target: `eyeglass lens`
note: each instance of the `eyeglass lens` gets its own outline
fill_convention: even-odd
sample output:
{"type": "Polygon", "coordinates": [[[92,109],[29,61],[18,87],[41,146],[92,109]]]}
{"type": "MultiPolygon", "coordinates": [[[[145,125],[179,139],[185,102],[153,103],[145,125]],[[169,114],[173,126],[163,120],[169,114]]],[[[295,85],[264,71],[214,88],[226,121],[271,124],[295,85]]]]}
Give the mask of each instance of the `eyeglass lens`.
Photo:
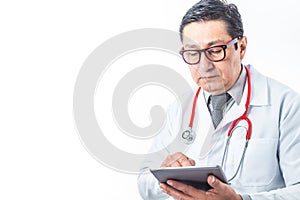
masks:
{"type": "Polygon", "coordinates": [[[225,49],[219,46],[215,46],[217,47],[212,47],[203,51],[192,50],[184,51],[182,55],[185,62],[189,64],[196,64],[200,62],[201,57],[201,53],[204,52],[205,56],[211,61],[215,62],[223,60],[225,57],[225,49]]]}

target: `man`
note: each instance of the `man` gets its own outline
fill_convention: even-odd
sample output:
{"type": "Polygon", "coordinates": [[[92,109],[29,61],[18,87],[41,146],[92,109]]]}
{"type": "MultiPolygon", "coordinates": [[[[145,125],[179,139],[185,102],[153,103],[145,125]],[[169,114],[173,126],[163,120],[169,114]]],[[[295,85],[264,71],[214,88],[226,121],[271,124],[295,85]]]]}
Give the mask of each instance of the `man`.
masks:
{"type": "MultiPolygon", "coordinates": [[[[139,190],[143,199],[165,199],[169,197],[182,200],[211,200],[215,199],[224,200],[239,200],[243,199],[272,200],[283,199],[287,200],[300,199],[300,128],[298,120],[300,119],[300,96],[288,87],[276,81],[262,75],[251,66],[246,67],[242,65],[247,45],[247,39],[244,35],[241,17],[235,5],[218,0],[201,0],[190,9],[183,18],[180,28],[180,32],[183,45],[181,53],[184,60],[189,66],[193,79],[201,89],[197,102],[197,111],[194,115],[198,117],[199,124],[196,129],[197,137],[189,147],[184,150],[178,146],[177,152],[175,147],[169,144],[180,136],[185,127],[191,113],[189,107],[182,106],[183,110],[180,110],[180,103],[176,103],[170,107],[165,128],[161,131],[159,139],[153,144],[152,151],[163,149],[161,155],[154,158],[147,158],[138,179],[139,190]],[[200,190],[176,181],[170,180],[165,183],[158,183],[153,175],[145,172],[154,167],[178,167],[196,165],[222,165],[230,184],[223,183],[214,176],[209,176],[207,180],[212,189],[206,191],[200,190]],[[230,144],[226,145],[227,134],[233,122],[245,113],[249,121],[241,120],[233,130],[230,144]],[[220,107],[223,112],[215,116],[214,98],[223,96],[223,103],[220,107]],[[244,144],[246,135],[250,137],[246,148],[244,144]]],[[[185,99],[190,102],[194,101],[192,96],[185,99]]]]}

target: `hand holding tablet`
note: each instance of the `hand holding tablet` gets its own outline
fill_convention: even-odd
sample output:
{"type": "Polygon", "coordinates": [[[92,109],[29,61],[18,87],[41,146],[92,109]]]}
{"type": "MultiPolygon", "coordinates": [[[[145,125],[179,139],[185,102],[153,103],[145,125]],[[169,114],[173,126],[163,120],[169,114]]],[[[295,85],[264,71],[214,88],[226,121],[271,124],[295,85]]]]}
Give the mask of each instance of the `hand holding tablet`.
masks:
{"type": "Polygon", "coordinates": [[[152,174],[156,177],[158,181],[162,183],[166,183],[167,180],[175,180],[192,186],[198,189],[204,190],[206,191],[210,189],[211,188],[207,182],[207,179],[209,175],[213,175],[221,181],[227,184],[227,180],[221,167],[220,166],[208,167],[190,166],[188,167],[170,167],[154,169],[150,170],[152,174]]]}

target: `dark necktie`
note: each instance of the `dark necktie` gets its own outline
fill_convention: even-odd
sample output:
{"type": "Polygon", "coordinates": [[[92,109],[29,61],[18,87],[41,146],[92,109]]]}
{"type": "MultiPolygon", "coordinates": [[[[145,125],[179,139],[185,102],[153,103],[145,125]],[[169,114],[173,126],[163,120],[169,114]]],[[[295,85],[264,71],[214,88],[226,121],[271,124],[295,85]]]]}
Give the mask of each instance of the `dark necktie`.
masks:
{"type": "Polygon", "coordinates": [[[212,108],[211,115],[214,127],[216,128],[221,121],[223,117],[223,113],[224,107],[227,101],[228,102],[231,98],[231,96],[227,93],[225,94],[218,95],[212,96],[211,94],[210,98],[210,102],[212,106],[213,110],[212,108]]]}

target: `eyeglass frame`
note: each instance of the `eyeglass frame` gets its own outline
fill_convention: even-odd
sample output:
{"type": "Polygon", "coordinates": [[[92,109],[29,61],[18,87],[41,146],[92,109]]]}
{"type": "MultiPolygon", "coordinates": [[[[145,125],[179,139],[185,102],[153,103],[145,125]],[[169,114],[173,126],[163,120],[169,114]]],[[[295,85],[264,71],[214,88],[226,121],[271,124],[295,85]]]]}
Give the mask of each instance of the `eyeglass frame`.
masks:
{"type": "Polygon", "coordinates": [[[226,49],[233,45],[237,43],[238,41],[242,36],[240,36],[238,37],[233,39],[226,44],[224,45],[218,45],[210,47],[204,49],[196,50],[183,50],[179,51],[179,53],[182,57],[185,62],[190,65],[195,65],[199,63],[200,63],[201,58],[201,54],[203,51],[206,57],[206,58],[212,62],[219,62],[225,59],[226,55],[226,49]],[[224,53],[224,55],[222,59],[217,60],[213,60],[207,56],[206,52],[210,49],[216,47],[221,47],[224,53]],[[198,61],[194,63],[190,63],[186,61],[183,54],[186,52],[190,52],[188,51],[193,51],[198,53],[199,54],[199,58],[198,61]]]}

